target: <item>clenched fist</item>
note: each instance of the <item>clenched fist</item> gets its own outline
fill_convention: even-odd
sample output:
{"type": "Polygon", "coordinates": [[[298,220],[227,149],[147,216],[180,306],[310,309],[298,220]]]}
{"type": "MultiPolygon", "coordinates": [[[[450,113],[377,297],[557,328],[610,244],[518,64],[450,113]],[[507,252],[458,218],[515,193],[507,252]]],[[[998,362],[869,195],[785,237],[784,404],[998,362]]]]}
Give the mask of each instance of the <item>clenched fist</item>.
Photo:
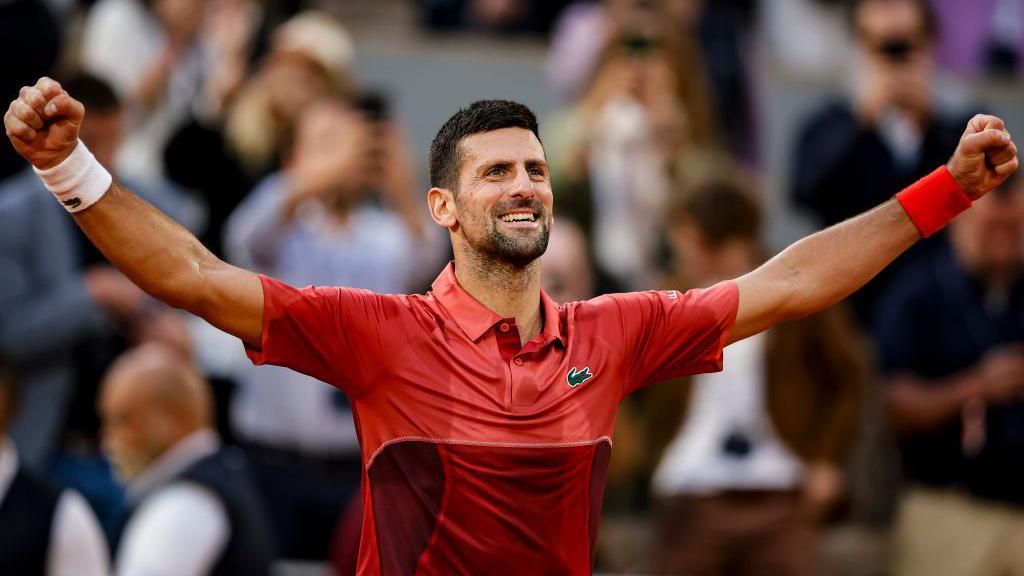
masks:
{"type": "Polygon", "coordinates": [[[1005,127],[1004,122],[998,117],[978,114],[972,118],[960,140],[959,145],[947,165],[948,170],[959,185],[972,200],[976,200],[997,187],[1018,168],[1017,149],[1005,127]]]}
{"type": "Polygon", "coordinates": [[[43,77],[32,87],[24,87],[20,90],[19,97],[11,103],[4,117],[4,124],[6,133],[16,151],[37,168],[44,169],[57,165],[70,155],[77,143],[79,129],[84,116],[84,106],[61,88],[60,84],[49,78],[43,77]]]}

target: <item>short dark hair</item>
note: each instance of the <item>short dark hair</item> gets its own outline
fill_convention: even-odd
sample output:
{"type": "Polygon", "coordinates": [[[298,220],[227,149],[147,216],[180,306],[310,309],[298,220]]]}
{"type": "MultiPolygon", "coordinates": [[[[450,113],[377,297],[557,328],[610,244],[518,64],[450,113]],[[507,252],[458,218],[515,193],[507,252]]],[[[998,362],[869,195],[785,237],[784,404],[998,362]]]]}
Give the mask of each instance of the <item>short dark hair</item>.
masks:
{"type": "Polygon", "coordinates": [[[873,2],[881,2],[890,3],[902,1],[908,1],[917,7],[922,19],[922,30],[929,40],[935,40],[938,34],[938,24],[936,15],[933,8],[928,0],[848,0],[847,5],[848,10],[847,12],[848,24],[855,37],[861,34],[860,26],[857,19],[859,10],[863,5],[873,2]]]}
{"type": "Polygon", "coordinates": [[[540,140],[538,124],[535,114],[526,106],[514,101],[497,99],[476,101],[466,108],[461,109],[447,120],[435,136],[431,145],[428,158],[431,186],[455,190],[462,158],[459,147],[463,139],[472,135],[507,128],[517,127],[529,130],[540,140]]]}
{"type": "Polygon", "coordinates": [[[761,217],[761,209],[750,188],[738,179],[720,178],[707,181],[690,189],[684,198],[674,206],[672,218],[676,222],[690,222],[697,228],[711,247],[718,247],[730,240],[748,240],[757,241],[760,233],[761,217]]]}
{"type": "Polygon", "coordinates": [[[119,110],[121,106],[119,98],[108,82],[94,75],[82,72],[73,75],[63,80],[61,84],[65,91],[81,102],[89,112],[113,112],[119,110]]]}

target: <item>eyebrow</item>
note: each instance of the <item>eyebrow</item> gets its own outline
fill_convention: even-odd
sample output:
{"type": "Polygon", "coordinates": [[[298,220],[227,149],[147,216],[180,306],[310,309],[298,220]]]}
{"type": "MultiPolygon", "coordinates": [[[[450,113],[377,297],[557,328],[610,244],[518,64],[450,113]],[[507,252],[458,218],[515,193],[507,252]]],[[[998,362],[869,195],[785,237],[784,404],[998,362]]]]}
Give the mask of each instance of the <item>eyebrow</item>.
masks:
{"type": "MultiPolygon", "coordinates": [[[[504,159],[500,159],[498,160],[493,160],[482,163],[478,168],[478,172],[483,172],[495,167],[510,167],[515,165],[517,161],[504,159]]],[[[548,168],[548,163],[542,159],[527,159],[524,163],[527,168],[536,168],[534,167],[548,168]]]]}

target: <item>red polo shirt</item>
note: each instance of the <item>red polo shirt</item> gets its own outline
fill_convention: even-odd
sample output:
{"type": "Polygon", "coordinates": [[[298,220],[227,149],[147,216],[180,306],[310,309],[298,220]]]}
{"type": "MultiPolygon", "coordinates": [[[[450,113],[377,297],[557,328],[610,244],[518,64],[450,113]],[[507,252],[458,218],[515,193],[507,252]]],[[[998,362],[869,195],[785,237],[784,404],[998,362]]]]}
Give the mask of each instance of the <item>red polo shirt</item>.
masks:
{"type": "Polygon", "coordinates": [[[591,573],[616,407],[628,393],[660,380],[722,369],[722,347],[735,318],[739,296],[734,282],[724,282],[706,290],[645,292],[602,296],[588,301],[558,305],[542,292],[543,332],[522,346],[514,319],[500,317],[461,289],[449,264],[426,295],[382,295],[363,290],[329,287],[294,288],[261,275],[265,303],[261,349],[246,350],[253,363],[287,366],[335,386],[347,394],[354,413],[364,461],[362,495],[365,508],[358,574],[408,575],[517,574],[583,575],[591,573]]]}

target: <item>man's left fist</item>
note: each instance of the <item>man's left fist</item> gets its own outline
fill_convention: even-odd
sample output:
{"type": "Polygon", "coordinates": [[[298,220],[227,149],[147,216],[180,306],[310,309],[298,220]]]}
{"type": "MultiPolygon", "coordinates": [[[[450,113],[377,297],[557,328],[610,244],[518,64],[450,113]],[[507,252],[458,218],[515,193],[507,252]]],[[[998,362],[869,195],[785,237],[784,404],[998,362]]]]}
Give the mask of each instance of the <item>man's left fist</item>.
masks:
{"type": "Polygon", "coordinates": [[[976,200],[997,187],[1018,168],[1017,148],[1005,127],[1003,120],[994,116],[978,114],[971,119],[947,167],[952,176],[964,191],[972,200],[976,200]]]}

